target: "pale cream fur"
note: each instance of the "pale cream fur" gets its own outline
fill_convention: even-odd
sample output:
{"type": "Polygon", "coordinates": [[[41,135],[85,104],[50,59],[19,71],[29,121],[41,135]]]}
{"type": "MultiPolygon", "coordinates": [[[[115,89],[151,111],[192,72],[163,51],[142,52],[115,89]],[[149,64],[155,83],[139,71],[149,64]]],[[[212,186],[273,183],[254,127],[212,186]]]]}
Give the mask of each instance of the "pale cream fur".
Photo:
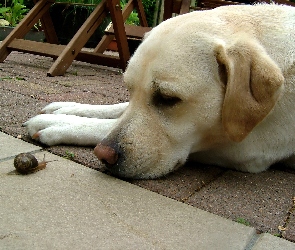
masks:
{"type": "MultiPolygon", "coordinates": [[[[258,172],[266,170],[272,164],[292,158],[295,151],[295,77],[294,64],[295,42],[295,9],[287,6],[269,5],[257,5],[255,6],[227,6],[208,11],[195,12],[167,20],[151,31],[146,37],[130,61],[124,76],[125,82],[131,93],[130,103],[116,108],[116,112],[121,113],[120,109],[125,110],[118,120],[105,121],[100,119],[84,120],[72,126],[64,117],[58,122],[51,123],[53,114],[34,117],[26,123],[31,135],[38,134],[40,141],[50,145],[60,143],[72,143],[83,126],[83,136],[87,142],[90,137],[99,142],[106,130],[110,130],[109,134],[103,139],[102,143],[120,150],[118,162],[109,169],[119,176],[138,178],[153,178],[169,173],[185,163],[188,157],[199,162],[227,167],[250,172],[258,172]],[[57,128],[61,131],[65,123],[70,127],[62,133],[60,140],[51,141],[52,135],[57,128]],[[103,130],[92,130],[97,125],[103,130]],[[91,129],[87,130],[87,124],[92,124],[91,129]]],[[[66,104],[55,104],[45,108],[43,112],[68,114],[69,108],[62,110],[66,104]]],[[[91,117],[104,118],[100,113],[91,112],[91,117]]],[[[73,104],[70,114],[81,104],[73,104]]],[[[86,109],[78,115],[88,116],[86,109]]],[[[112,106],[103,108],[112,113],[112,106]]],[[[287,164],[294,165],[294,160],[289,160],[287,164]]],[[[83,145],[82,139],[75,143],[83,145]]]]}

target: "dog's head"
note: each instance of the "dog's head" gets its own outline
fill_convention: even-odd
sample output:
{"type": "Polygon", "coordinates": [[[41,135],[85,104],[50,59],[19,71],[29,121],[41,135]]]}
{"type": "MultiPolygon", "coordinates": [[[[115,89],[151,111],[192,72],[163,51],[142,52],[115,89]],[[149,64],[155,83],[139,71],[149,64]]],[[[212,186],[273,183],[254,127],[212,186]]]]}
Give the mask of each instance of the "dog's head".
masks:
{"type": "Polygon", "coordinates": [[[202,20],[191,20],[191,13],[188,17],[182,16],[167,21],[151,31],[137,50],[131,59],[124,75],[125,82],[130,92],[130,104],[115,127],[97,147],[95,151],[99,158],[105,161],[110,171],[119,176],[131,178],[154,178],[167,174],[185,163],[190,153],[209,149],[219,144],[231,141],[240,142],[252,131],[254,127],[264,119],[273,108],[282,90],[284,79],[278,67],[255,38],[247,35],[240,36],[236,39],[225,37],[227,32],[221,32],[219,27],[210,27],[210,32],[201,28],[202,20]]]}

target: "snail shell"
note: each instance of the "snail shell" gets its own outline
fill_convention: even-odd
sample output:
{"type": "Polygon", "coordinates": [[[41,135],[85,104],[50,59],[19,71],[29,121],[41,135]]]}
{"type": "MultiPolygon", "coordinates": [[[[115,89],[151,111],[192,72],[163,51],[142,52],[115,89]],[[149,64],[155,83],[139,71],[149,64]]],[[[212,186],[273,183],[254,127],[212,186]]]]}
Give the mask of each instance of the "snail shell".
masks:
{"type": "MultiPolygon", "coordinates": [[[[22,154],[18,154],[14,159],[14,166],[19,173],[23,174],[27,174],[32,173],[40,169],[40,165],[35,157],[35,156],[29,153],[20,153],[22,154]]],[[[46,167],[46,164],[45,165],[46,167]]]]}

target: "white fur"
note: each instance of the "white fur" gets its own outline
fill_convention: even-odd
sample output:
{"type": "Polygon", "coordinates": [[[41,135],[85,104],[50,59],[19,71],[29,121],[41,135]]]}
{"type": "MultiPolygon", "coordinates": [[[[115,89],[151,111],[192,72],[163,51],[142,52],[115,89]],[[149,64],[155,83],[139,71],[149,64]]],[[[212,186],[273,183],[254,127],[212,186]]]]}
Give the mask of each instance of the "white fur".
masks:
{"type": "Polygon", "coordinates": [[[74,115],[83,117],[94,118],[111,119],[120,117],[128,105],[128,103],[129,102],[110,105],[98,105],[82,104],[74,102],[55,102],[48,105],[43,109],[42,109],[41,113],[48,114],[63,114],[74,115]]]}
{"type": "Polygon", "coordinates": [[[32,118],[22,125],[27,126],[28,133],[32,136],[38,133],[38,140],[45,144],[49,145],[49,146],[61,144],[69,144],[85,146],[91,146],[95,145],[104,138],[104,137],[109,131],[117,121],[116,119],[99,119],[95,118],[81,117],[73,115],[61,114],[42,114],[32,118]],[[95,132],[99,130],[99,133],[95,132]]]}

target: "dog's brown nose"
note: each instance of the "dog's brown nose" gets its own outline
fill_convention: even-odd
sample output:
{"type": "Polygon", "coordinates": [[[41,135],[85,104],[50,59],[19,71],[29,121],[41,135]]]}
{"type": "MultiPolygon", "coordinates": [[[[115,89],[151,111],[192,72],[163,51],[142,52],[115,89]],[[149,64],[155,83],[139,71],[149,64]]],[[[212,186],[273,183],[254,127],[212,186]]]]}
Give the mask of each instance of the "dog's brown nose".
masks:
{"type": "Polygon", "coordinates": [[[105,145],[104,145],[100,143],[100,144],[97,145],[94,150],[94,153],[100,161],[105,162],[111,165],[113,165],[117,162],[118,158],[118,154],[115,149],[109,146],[105,145]]]}

